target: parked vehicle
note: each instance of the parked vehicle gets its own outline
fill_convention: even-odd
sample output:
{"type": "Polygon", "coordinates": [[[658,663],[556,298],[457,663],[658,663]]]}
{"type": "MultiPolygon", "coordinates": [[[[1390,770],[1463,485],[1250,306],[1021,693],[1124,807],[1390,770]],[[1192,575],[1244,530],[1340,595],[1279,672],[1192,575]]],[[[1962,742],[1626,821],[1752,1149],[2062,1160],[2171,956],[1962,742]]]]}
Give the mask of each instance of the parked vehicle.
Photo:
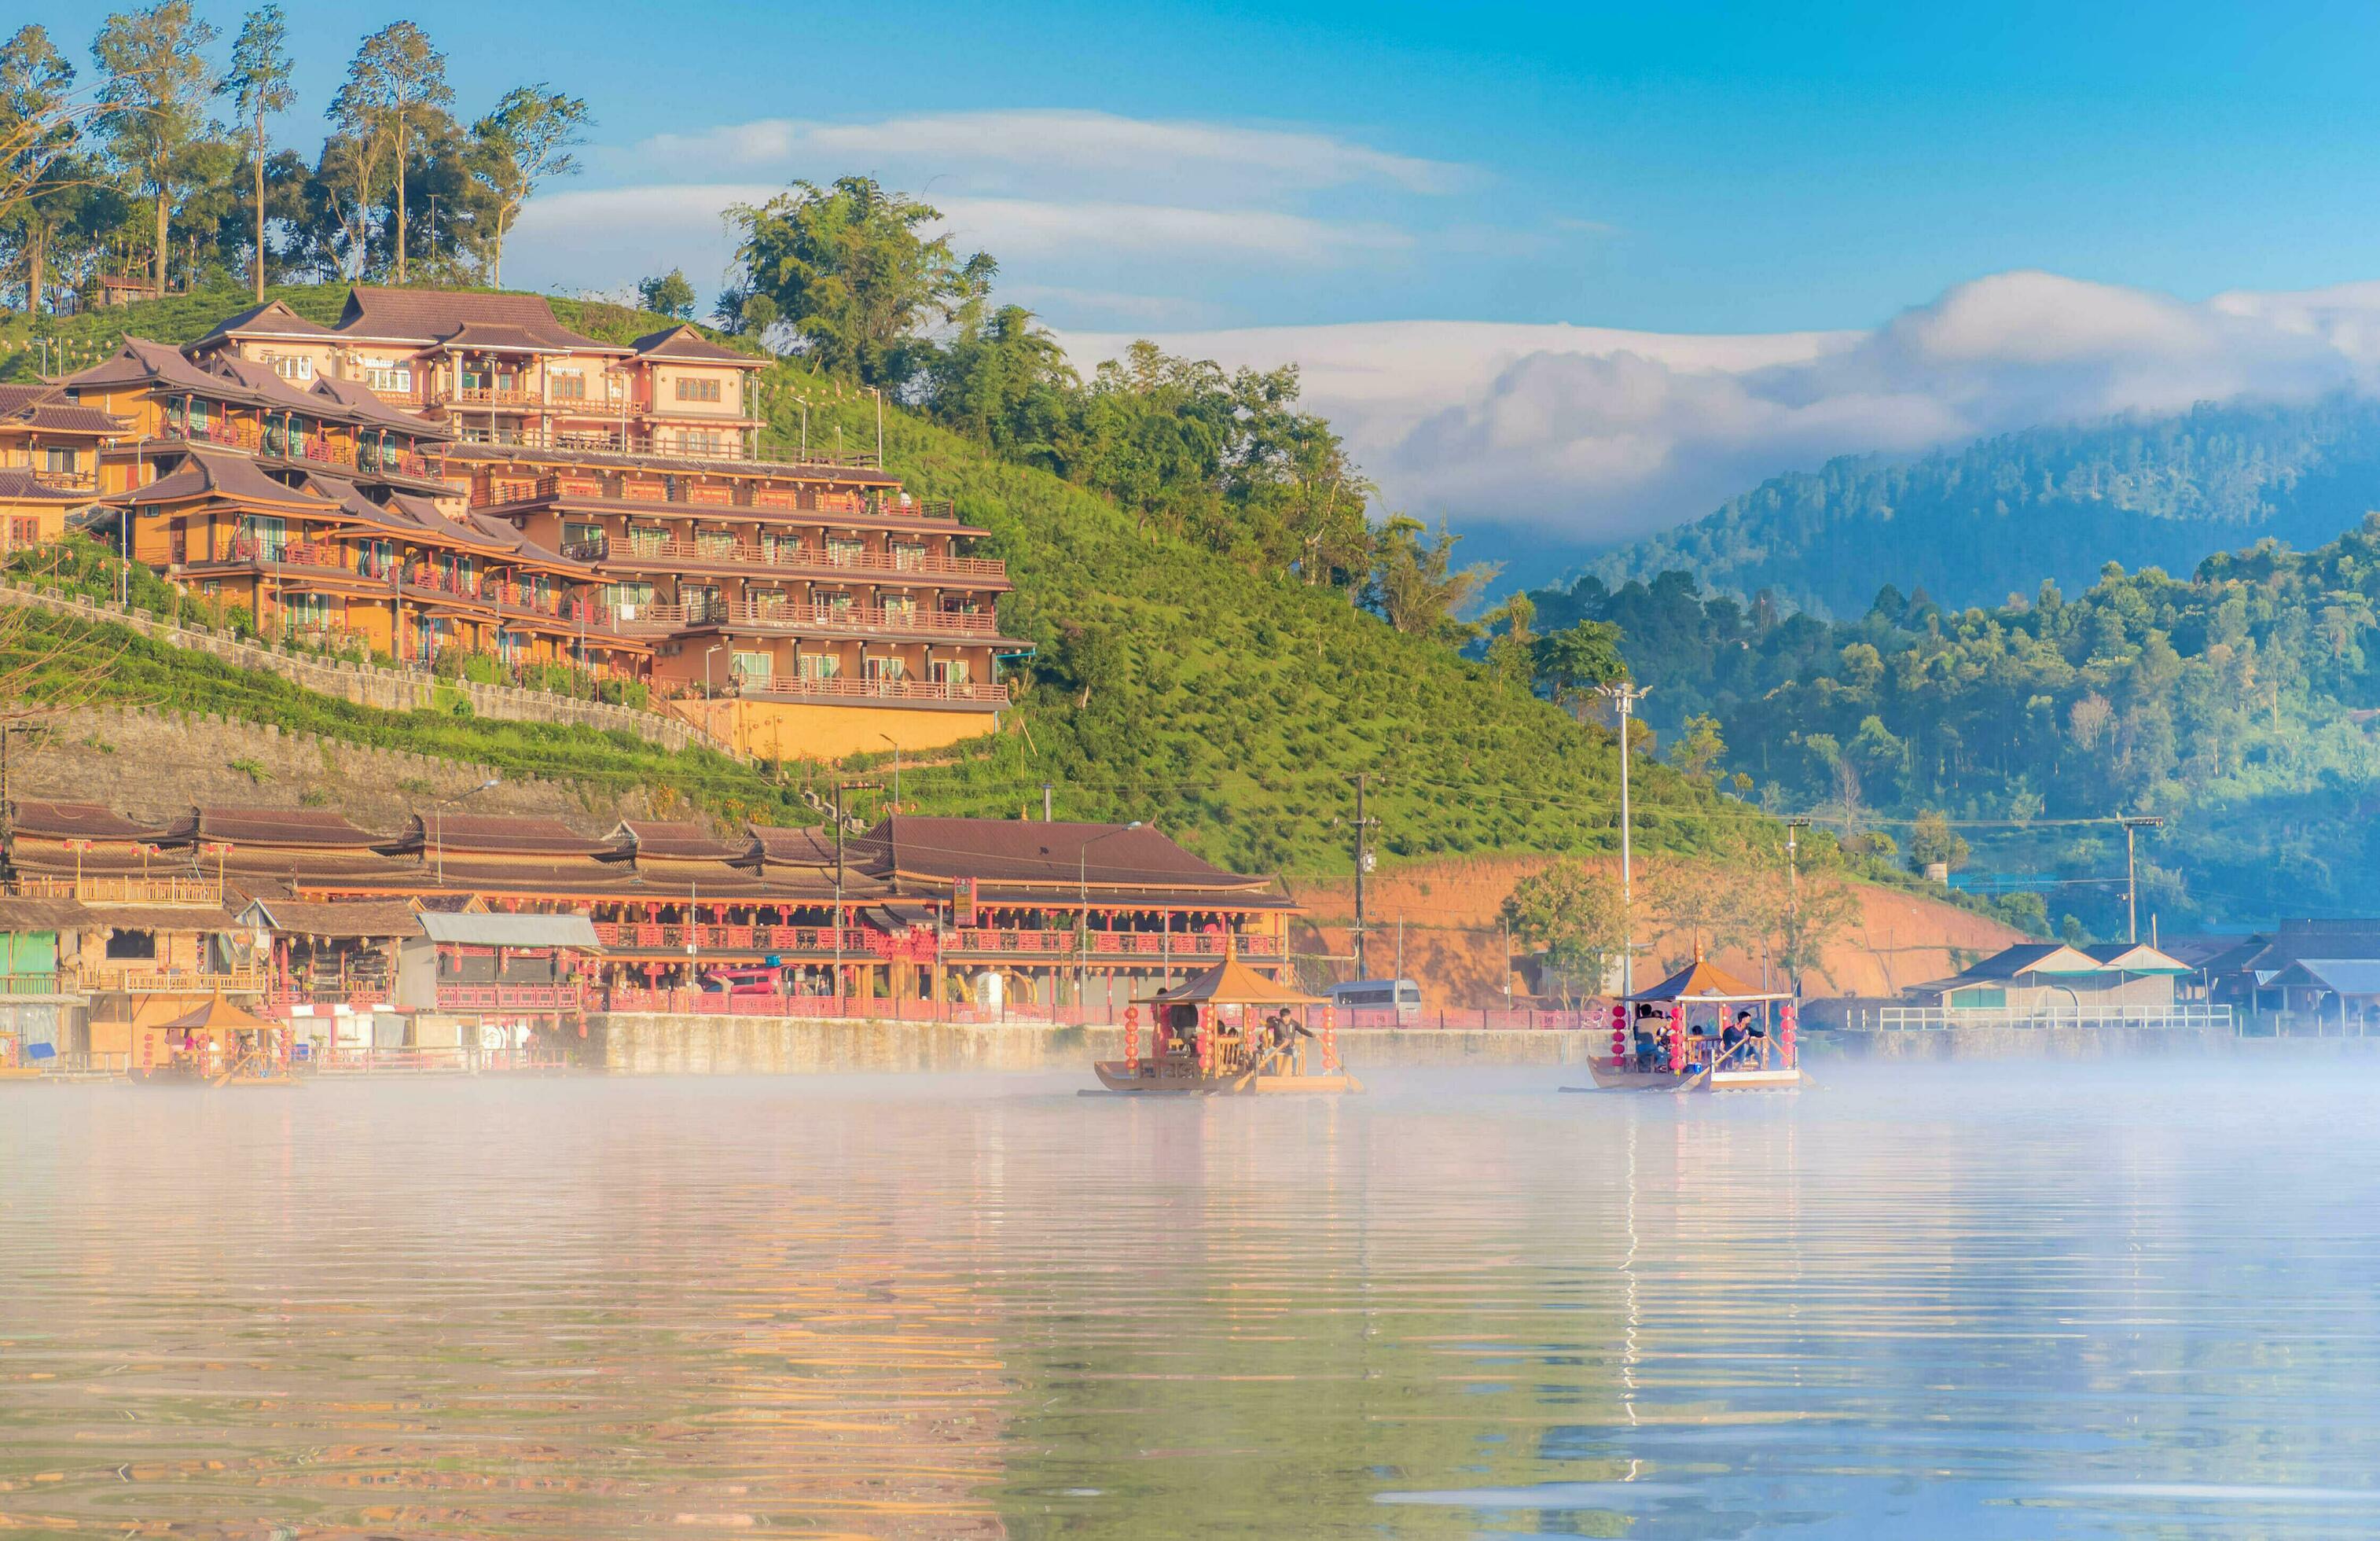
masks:
{"type": "Polygon", "coordinates": [[[1328,999],[1337,1010],[1383,1014],[1393,1012],[1397,1025],[1410,1025],[1421,1020],[1422,996],[1417,983],[1408,979],[1373,979],[1330,985],[1328,999]]]}

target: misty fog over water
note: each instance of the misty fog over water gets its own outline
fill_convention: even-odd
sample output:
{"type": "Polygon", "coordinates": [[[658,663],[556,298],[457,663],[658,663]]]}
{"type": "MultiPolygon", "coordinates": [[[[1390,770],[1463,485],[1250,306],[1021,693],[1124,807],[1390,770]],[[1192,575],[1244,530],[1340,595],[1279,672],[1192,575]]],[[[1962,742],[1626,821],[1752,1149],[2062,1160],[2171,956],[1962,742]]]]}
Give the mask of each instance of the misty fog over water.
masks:
{"type": "Polygon", "coordinates": [[[1828,1066],[1798,1095],[1560,1095],[1560,1070],[1375,1072],[1367,1097],[1156,1103],[1078,1097],[1068,1077],[371,1082],[241,1093],[50,1085],[0,1093],[0,1528],[207,1536],[759,1535],[983,1535],[2348,1536],[2380,1532],[2380,1060],[2290,1045],[2268,1056],[2101,1064],[1828,1066]]]}

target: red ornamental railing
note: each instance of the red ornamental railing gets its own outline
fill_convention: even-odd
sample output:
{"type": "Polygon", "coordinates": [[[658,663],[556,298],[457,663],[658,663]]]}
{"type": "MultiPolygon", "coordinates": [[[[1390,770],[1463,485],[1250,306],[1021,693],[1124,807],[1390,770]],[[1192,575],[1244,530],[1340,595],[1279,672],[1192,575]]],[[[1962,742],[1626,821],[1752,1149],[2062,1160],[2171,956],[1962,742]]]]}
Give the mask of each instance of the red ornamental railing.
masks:
{"type": "Polygon", "coordinates": [[[441,985],[436,987],[436,999],[439,1009],[483,1011],[510,1010],[548,1012],[581,1009],[585,997],[577,985],[533,985],[492,984],[488,985],[441,985]]]}
{"type": "MultiPolygon", "coordinates": [[[[598,942],[609,949],[682,950],[689,939],[689,928],[697,948],[715,950],[747,950],[784,953],[831,954],[837,948],[834,927],[770,925],[756,923],[706,923],[690,928],[678,923],[593,922],[598,942]]],[[[868,945],[867,938],[875,934],[863,927],[848,927],[843,931],[843,948],[847,952],[866,951],[868,945]]]]}
{"type": "Polygon", "coordinates": [[[999,707],[1011,703],[1010,687],[1003,682],[957,681],[908,679],[820,678],[787,676],[738,679],[734,693],[753,699],[862,699],[915,702],[948,702],[999,707]]]}
{"type": "MultiPolygon", "coordinates": [[[[1115,957],[1197,959],[1220,958],[1232,951],[1242,957],[1273,959],[1281,956],[1281,938],[1258,935],[1230,936],[1207,933],[1108,932],[1095,929],[1087,932],[1087,950],[1093,957],[1115,957]]],[[[1072,955],[1081,949],[1075,930],[1034,931],[972,928],[955,932],[947,945],[952,951],[1072,955]]]]}

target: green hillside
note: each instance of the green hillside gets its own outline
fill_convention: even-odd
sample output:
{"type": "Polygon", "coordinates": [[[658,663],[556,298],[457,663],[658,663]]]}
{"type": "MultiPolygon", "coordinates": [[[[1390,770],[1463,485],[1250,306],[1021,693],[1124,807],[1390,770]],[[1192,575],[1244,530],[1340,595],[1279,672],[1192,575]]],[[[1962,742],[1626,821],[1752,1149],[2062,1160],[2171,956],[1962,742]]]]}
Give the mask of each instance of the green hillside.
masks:
{"type": "MultiPolygon", "coordinates": [[[[1215,859],[1249,870],[1345,871],[1354,772],[1378,778],[1367,812],[1382,820],[1375,843],[1384,855],[1608,848],[1616,838],[1616,762],[1611,737],[1525,693],[1501,688],[1443,645],[1397,632],[1329,592],[1257,577],[1172,536],[1140,529],[1107,500],[1041,471],[1002,463],[973,443],[895,410],[887,413],[889,463],[928,496],[952,496],[1013,565],[1020,591],[1006,606],[1010,629],[1038,645],[1022,703],[999,739],[936,764],[904,767],[905,799],[928,811],[1002,815],[1038,802],[1041,782],[1054,781],[1059,815],[1151,820],[1215,859]]],[[[581,736],[445,720],[419,746],[558,775],[635,776],[680,784],[706,806],[808,816],[768,775],[704,756],[662,756],[581,736]]],[[[133,682],[149,698],[270,717],[303,711],[311,729],[338,736],[426,735],[430,727],[258,681],[239,689],[201,682],[203,667],[145,659],[133,682]]],[[[1656,847],[1718,852],[1772,838],[1773,826],[1703,782],[1646,766],[1639,783],[1640,838],[1656,847]]],[[[797,433],[798,396],[808,397],[810,443],[873,444],[873,400],[784,361],[764,377],[778,439],[797,433]]],[[[236,292],[75,318],[59,328],[78,351],[102,350],[128,330],[170,342],[191,339],[242,301],[236,292]]],[[[630,336],[664,322],[616,307],[555,302],[566,320],[608,336],[630,336]]],[[[345,291],[328,287],[275,290],[308,315],[334,316],[345,291]]]]}
{"type": "Polygon", "coordinates": [[[2208,405],[2173,417],[2029,430],[1904,461],[1872,456],[1837,459],[1816,472],[1773,477],[1702,520],[1607,554],[1586,571],[1609,588],[1676,569],[1693,573],[1706,587],[1748,598],[1767,589],[1779,603],[1826,616],[1859,617],[1887,581],[1954,607],[1998,605],[2049,578],[2070,591],[2088,586],[2106,561],[2189,572],[2206,556],[2269,535],[2298,547],[2325,541],[2380,502],[2380,402],[2343,395],[2303,405],[2208,405]]]}

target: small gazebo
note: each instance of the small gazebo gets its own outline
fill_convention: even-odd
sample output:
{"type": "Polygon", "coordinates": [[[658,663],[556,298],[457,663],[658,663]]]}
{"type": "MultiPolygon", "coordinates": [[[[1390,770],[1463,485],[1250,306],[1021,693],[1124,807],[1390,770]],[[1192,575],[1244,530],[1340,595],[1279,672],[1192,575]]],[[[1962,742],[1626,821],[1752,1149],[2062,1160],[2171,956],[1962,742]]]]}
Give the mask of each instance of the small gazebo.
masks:
{"type": "Polygon", "coordinates": [[[202,1005],[165,1023],[144,1030],[140,1068],[151,1070],[162,1064],[186,1072],[251,1078],[277,1078],[285,1073],[276,1051],[284,1032],[283,1025],[254,1015],[217,993],[202,1005]],[[155,1053],[162,1038],[164,1054],[155,1053]]]}

